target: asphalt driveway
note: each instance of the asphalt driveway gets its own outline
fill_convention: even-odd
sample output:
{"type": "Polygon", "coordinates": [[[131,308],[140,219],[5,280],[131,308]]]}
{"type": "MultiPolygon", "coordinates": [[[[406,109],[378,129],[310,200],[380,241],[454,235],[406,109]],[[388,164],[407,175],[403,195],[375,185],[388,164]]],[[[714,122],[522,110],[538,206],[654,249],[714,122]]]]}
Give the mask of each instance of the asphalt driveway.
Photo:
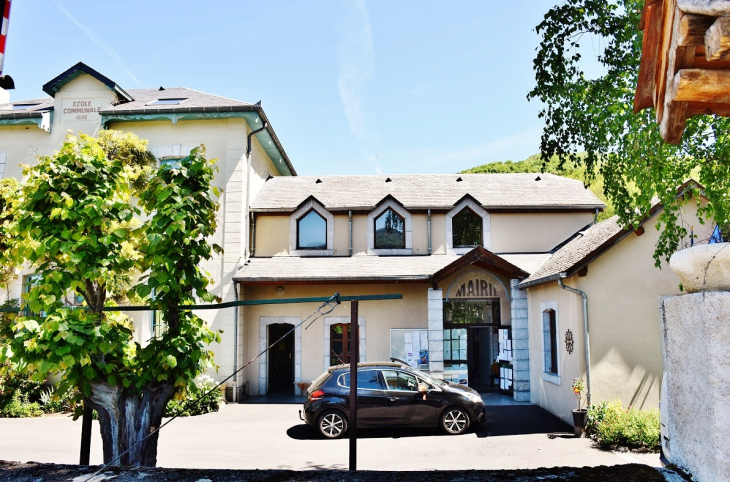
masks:
{"type": "MultiPolygon", "coordinates": [[[[658,454],[618,454],[593,448],[589,439],[571,437],[572,428],[539,407],[529,405],[487,406],[487,422],[461,436],[446,436],[436,429],[359,430],[358,453],[358,468],[364,470],[528,469],[541,467],[614,465],[638,462],[660,467],[658,454]]],[[[158,467],[252,469],[345,469],[348,462],[348,440],[323,440],[298,418],[299,405],[256,404],[224,405],[220,412],[194,417],[177,419],[160,433],[158,467]]],[[[81,425],[67,417],[50,417],[37,419],[0,419],[0,459],[74,464],[78,462],[81,425]]],[[[91,464],[101,463],[101,440],[95,424],[92,445],[91,464]]]]}

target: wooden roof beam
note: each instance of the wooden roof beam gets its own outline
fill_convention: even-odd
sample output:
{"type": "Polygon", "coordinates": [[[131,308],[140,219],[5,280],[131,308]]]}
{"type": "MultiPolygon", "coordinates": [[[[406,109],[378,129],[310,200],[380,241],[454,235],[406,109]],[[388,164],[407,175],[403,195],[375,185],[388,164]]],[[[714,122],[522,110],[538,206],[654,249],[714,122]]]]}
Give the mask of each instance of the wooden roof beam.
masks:
{"type": "MultiPolygon", "coordinates": [[[[730,60],[730,18],[726,17],[719,17],[715,21],[707,30],[704,37],[706,59],[709,61],[722,60],[730,60]]],[[[727,84],[724,86],[727,88],[727,84]]]]}

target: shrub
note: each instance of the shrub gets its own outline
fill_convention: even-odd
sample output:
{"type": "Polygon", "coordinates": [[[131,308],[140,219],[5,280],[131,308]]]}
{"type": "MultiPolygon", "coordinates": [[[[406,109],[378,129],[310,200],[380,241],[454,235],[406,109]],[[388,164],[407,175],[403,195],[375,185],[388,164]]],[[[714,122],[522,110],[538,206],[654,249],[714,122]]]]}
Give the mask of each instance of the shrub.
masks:
{"type": "Polygon", "coordinates": [[[40,395],[41,409],[46,413],[73,413],[77,402],[74,399],[75,395],[75,391],[71,388],[62,394],[55,393],[55,387],[51,386],[46,390],[42,391],[40,395]]]}
{"type": "Polygon", "coordinates": [[[14,418],[39,416],[43,413],[38,402],[40,393],[40,384],[32,381],[27,376],[19,375],[9,370],[10,366],[4,366],[6,373],[0,376],[0,417],[10,417],[14,418]]]}
{"type": "Polygon", "coordinates": [[[0,408],[0,416],[4,417],[13,418],[36,417],[42,415],[44,412],[40,409],[40,405],[36,402],[30,402],[27,393],[20,391],[13,392],[13,394],[9,402],[4,406],[0,408]]]}
{"type": "Polygon", "coordinates": [[[588,420],[587,431],[600,446],[621,445],[633,447],[658,448],[660,441],[660,418],[658,410],[638,410],[632,407],[625,409],[619,400],[611,402],[601,402],[590,407],[588,414],[588,420]]]}
{"type": "Polygon", "coordinates": [[[213,412],[217,412],[224,397],[220,390],[216,389],[206,395],[205,394],[218,384],[210,377],[206,376],[202,376],[195,382],[195,390],[184,393],[181,396],[169,401],[165,413],[165,417],[180,416],[193,416],[213,412]]]}

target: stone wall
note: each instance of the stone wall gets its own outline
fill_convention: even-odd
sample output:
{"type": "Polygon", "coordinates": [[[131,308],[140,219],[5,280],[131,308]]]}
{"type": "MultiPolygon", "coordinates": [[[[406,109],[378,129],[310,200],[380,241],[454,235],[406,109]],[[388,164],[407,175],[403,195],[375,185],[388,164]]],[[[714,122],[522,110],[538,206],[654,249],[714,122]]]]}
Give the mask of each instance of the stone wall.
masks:
{"type": "Polygon", "coordinates": [[[671,462],[689,471],[699,481],[730,480],[730,364],[730,292],[710,292],[681,295],[667,298],[664,303],[664,317],[662,321],[662,335],[664,339],[666,385],[667,389],[666,400],[669,417],[668,424],[671,462]]]}

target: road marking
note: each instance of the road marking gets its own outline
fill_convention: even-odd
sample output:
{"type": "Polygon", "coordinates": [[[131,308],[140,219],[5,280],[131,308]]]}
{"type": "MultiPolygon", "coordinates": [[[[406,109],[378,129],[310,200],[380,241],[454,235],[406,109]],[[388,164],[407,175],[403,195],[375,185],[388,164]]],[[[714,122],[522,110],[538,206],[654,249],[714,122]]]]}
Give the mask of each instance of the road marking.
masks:
{"type": "Polygon", "coordinates": [[[630,463],[637,464],[641,464],[646,465],[645,463],[627,453],[613,451],[613,453],[617,455],[630,463]]]}

